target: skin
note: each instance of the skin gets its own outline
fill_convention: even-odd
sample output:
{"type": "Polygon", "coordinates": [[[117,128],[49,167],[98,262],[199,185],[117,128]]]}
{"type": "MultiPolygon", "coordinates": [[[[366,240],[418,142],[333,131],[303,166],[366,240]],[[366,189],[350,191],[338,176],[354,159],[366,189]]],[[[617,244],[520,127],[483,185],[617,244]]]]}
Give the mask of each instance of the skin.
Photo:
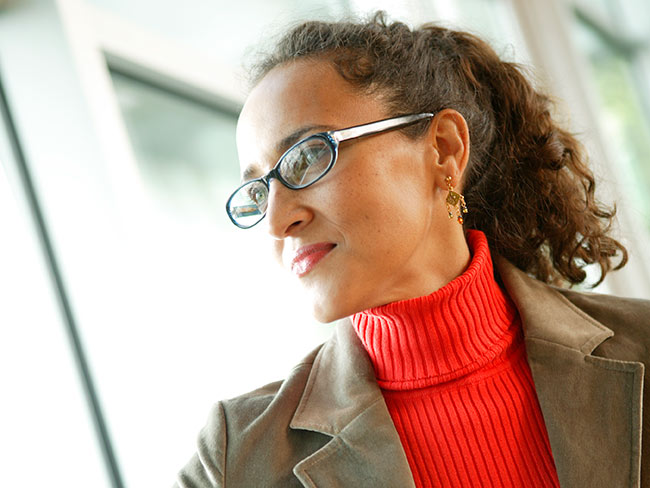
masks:
{"type": "MultiPolygon", "coordinates": [[[[337,244],[308,274],[298,278],[311,298],[314,316],[321,322],[329,322],[369,308],[434,292],[464,272],[471,258],[462,226],[448,217],[445,202],[448,191],[444,177],[451,176],[455,191],[462,192],[460,185],[469,155],[469,136],[466,122],[457,111],[446,109],[436,115],[423,137],[413,141],[398,130],[342,143],[336,164],[322,180],[303,190],[290,190],[272,178],[267,215],[259,225],[266,227],[275,256],[288,270],[294,252],[302,246],[324,242],[337,244]]],[[[377,94],[363,94],[342,78],[327,61],[302,59],[281,65],[271,70],[252,90],[240,115],[237,131],[237,141],[242,171],[254,178],[266,174],[288,147],[277,147],[280,141],[302,128],[318,125],[298,138],[317,132],[363,124],[397,115],[388,111],[377,94]]]]}

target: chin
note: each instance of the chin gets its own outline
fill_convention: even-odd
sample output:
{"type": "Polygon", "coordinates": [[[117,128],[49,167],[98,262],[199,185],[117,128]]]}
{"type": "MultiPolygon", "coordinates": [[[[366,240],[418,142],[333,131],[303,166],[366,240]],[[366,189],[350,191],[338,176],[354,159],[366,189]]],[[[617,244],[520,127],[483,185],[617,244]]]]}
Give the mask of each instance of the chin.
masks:
{"type": "Polygon", "coordinates": [[[311,304],[312,315],[318,322],[325,323],[330,323],[348,317],[373,305],[372,301],[372,297],[362,293],[364,290],[360,290],[352,283],[342,280],[334,280],[326,282],[314,283],[305,289],[308,298],[311,304]]]}
{"type": "Polygon", "coordinates": [[[312,314],[317,321],[323,323],[330,323],[348,316],[351,314],[346,312],[343,308],[337,305],[336,300],[326,299],[325,301],[315,300],[312,303],[312,314]]]}
{"type": "Polygon", "coordinates": [[[317,297],[312,296],[312,314],[316,320],[322,323],[330,323],[350,316],[363,309],[353,303],[345,302],[345,296],[334,296],[328,295],[324,297],[317,297]]]}
{"type": "Polygon", "coordinates": [[[344,315],[337,314],[333,312],[333,311],[326,307],[325,308],[317,306],[314,306],[313,313],[314,318],[319,322],[324,323],[328,323],[333,322],[339,319],[344,317],[344,315]]]}

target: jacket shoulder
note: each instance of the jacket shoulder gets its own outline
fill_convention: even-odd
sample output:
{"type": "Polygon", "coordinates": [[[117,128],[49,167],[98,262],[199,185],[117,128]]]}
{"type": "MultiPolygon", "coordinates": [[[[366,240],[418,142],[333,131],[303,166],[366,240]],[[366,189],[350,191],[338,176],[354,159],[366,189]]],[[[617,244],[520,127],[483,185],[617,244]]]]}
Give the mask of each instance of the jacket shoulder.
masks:
{"type": "Polygon", "coordinates": [[[256,422],[261,417],[274,413],[279,409],[283,411],[291,410],[291,406],[296,407],[302,395],[303,390],[315,359],[322,347],[322,344],[306,356],[303,360],[293,367],[286,379],[271,383],[241,395],[221,402],[231,430],[246,430],[247,426],[256,422]]]}
{"type": "Polygon", "coordinates": [[[596,355],[631,361],[640,361],[647,364],[650,357],[650,300],[633,298],[556,288],[565,297],[577,307],[614,332],[613,336],[605,341],[594,351],[596,355]]]}
{"type": "Polygon", "coordinates": [[[300,459],[298,454],[306,449],[315,450],[329,440],[317,433],[308,433],[299,439],[291,433],[289,426],[303,392],[314,362],[323,345],[315,349],[293,368],[285,380],[274,382],[239,396],[219,402],[212,407],[207,420],[197,439],[197,451],[178,475],[174,488],[213,488],[226,486],[226,479],[229,486],[255,486],[259,481],[260,472],[265,473],[267,486],[292,486],[298,481],[292,474],[292,468],[300,459]],[[271,473],[275,473],[276,478],[272,479],[271,473]]]}

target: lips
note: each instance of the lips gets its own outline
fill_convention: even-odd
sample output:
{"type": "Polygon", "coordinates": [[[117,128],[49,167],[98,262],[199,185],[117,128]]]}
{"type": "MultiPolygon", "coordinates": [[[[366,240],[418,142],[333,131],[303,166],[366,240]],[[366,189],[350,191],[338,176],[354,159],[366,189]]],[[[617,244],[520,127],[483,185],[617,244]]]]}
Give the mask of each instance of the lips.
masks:
{"type": "Polygon", "coordinates": [[[296,251],[290,264],[291,271],[299,277],[304,276],[312,270],[320,260],[324,258],[336,245],[332,243],[319,243],[311,245],[303,246],[296,251]]]}

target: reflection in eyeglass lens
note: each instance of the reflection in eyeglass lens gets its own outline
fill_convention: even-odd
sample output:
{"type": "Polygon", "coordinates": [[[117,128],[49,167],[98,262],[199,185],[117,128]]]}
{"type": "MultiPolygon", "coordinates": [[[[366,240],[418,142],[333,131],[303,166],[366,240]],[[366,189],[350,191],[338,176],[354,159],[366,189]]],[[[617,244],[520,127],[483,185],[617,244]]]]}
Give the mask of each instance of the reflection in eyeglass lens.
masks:
{"type": "Polygon", "coordinates": [[[296,146],[289,152],[285,156],[280,166],[279,170],[285,180],[291,184],[297,186],[302,186],[308,184],[318,178],[326,169],[331,159],[332,155],[330,146],[323,140],[318,138],[304,140],[304,142],[296,146]]]}
{"type": "Polygon", "coordinates": [[[245,186],[239,190],[231,201],[230,210],[231,215],[236,219],[260,215],[264,212],[268,196],[268,191],[266,187],[263,183],[257,181],[245,186]]]}

